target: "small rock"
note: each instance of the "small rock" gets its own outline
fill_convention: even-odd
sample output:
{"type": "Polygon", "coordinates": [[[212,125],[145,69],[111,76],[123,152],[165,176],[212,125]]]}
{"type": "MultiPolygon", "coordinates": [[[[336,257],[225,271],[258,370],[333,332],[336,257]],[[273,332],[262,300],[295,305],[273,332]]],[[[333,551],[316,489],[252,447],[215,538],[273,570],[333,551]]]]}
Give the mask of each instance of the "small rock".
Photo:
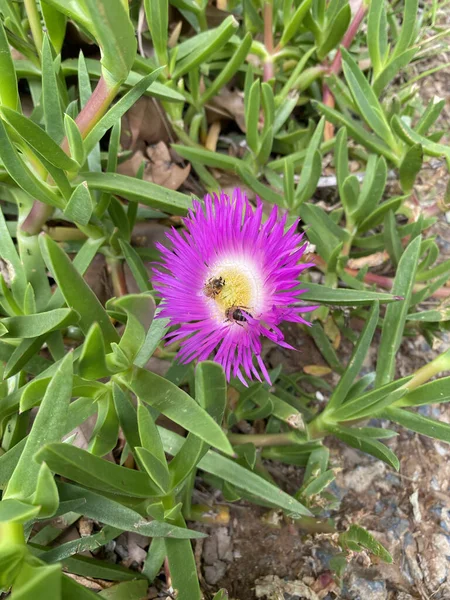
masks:
{"type": "Polygon", "coordinates": [[[386,587],[385,582],[381,580],[368,580],[358,576],[353,572],[345,585],[346,591],[345,597],[352,600],[387,600],[388,594],[386,587]]]}
{"type": "Polygon", "coordinates": [[[204,567],[204,577],[206,582],[211,585],[215,585],[222,579],[225,574],[227,570],[227,564],[219,560],[212,565],[204,567]]]}
{"type": "Polygon", "coordinates": [[[217,546],[217,550],[218,558],[227,562],[231,562],[233,558],[232,551],[232,541],[227,528],[225,527],[220,527],[216,530],[217,546]]]}
{"type": "Polygon", "coordinates": [[[367,490],[372,484],[373,480],[384,474],[385,470],[385,463],[378,461],[368,466],[360,466],[344,475],[344,479],[345,487],[353,490],[358,493],[361,493],[367,490]]]}

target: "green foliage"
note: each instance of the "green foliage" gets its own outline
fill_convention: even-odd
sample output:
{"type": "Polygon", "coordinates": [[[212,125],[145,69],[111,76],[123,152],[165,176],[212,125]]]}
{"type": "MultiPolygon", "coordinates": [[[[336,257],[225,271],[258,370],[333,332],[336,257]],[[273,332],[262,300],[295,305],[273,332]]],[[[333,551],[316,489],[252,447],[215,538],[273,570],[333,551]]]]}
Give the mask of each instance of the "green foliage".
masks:
{"type": "MultiPolygon", "coordinates": [[[[47,0],[20,2],[0,1],[0,367],[0,489],[0,587],[14,598],[92,599],[95,594],[64,573],[116,582],[96,595],[113,600],[143,598],[166,560],[177,599],[201,600],[192,540],[204,536],[186,523],[200,514],[192,500],[196,477],[220,491],[226,501],[246,500],[336,530],[322,515],[339,505],[329,488],[340,465],[329,465],[328,435],[399,470],[399,460],[388,445],[399,427],[450,443],[450,425],[417,412],[416,407],[450,401],[448,377],[429,381],[450,367],[449,351],[401,379],[396,379],[396,356],[404,339],[421,333],[430,344],[449,330],[450,308],[436,299],[448,295],[449,260],[441,260],[439,245],[427,232],[434,221],[422,208],[415,184],[425,162],[434,156],[450,164],[450,150],[434,127],[446,101],[434,98],[424,106],[410,80],[399,82],[408,69],[439,50],[446,31],[436,28],[437,3],[418,20],[418,1],[364,3],[353,17],[347,0],[263,2],[230,0],[212,24],[208,1],[171,0],[184,27],[171,23],[168,0],[47,0]],[[147,263],[160,260],[158,248],[143,246],[140,231],[152,220],[179,228],[192,203],[191,193],[216,192],[227,177],[287,213],[288,226],[300,217],[321,274],[320,285],[302,277],[303,301],[319,306],[312,314],[312,328],[301,327],[329,366],[311,365],[302,373],[271,372],[272,386],[255,381],[246,389],[238,379],[227,382],[222,367],[206,359],[194,367],[174,361],[176,346],[163,346],[169,320],[159,317],[159,299],[153,291],[147,263]],[[187,160],[193,170],[181,191],[158,184],[143,163],[134,177],[118,172],[140,144],[139,105],[156,110],[141,120],[151,128],[158,114],[171,143],[172,158],[187,160]],[[151,538],[142,573],[94,558],[97,550],[124,532],[136,532],[151,538]],[[268,460],[304,467],[302,486],[291,496],[274,484],[264,461],[268,460]],[[50,519],[57,516],[70,526],[82,516],[97,522],[100,528],[79,540],[60,542],[50,519]],[[86,274],[102,260],[112,289],[100,300],[86,274]],[[75,39],[93,48],[89,58],[63,58],[75,39]],[[389,277],[370,271],[380,255],[388,266],[389,277]],[[375,372],[363,371],[372,348],[378,348],[375,372]],[[391,430],[362,422],[374,417],[393,423],[391,430]],[[237,433],[236,424],[244,422],[258,434],[237,433]],[[164,375],[151,371],[159,359],[169,368],[164,375]],[[334,389],[321,375],[330,370],[336,377],[334,389]],[[345,336],[350,351],[344,355],[340,341],[345,336]],[[83,426],[87,443],[77,443],[83,426]],[[363,323],[356,332],[349,317],[363,323]],[[394,196],[391,178],[401,185],[394,196]],[[318,406],[318,391],[327,401],[318,406]],[[435,302],[423,310],[423,300],[435,302]]],[[[366,531],[354,523],[335,537],[341,550],[333,561],[340,577],[352,552],[365,552],[389,563],[392,556],[366,531]]],[[[213,598],[225,600],[223,589],[213,598]]]]}

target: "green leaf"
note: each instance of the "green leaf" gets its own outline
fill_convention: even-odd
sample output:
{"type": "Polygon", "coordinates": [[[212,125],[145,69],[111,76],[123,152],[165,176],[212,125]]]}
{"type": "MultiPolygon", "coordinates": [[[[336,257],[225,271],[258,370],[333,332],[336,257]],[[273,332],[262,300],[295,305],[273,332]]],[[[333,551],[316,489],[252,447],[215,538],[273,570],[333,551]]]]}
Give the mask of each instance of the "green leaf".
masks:
{"type": "Polygon", "coordinates": [[[127,78],[135,59],[137,46],[134,27],[128,13],[128,7],[120,0],[83,0],[84,7],[89,24],[88,29],[94,36],[102,52],[101,62],[103,75],[109,88],[122,82],[127,78]]]}
{"type": "Polygon", "coordinates": [[[419,144],[413,144],[407,151],[400,165],[399,172],[400,181],[403,192],[410,192],[413,188],[416,177],[422,167],[423,159],[423,147],[419,144]]]}
{"type": "Polygon", "coordinates": [[[56,53],[59,54],[61,50],[65,35],[66,29],[66,19],[63,14],[52,6],[45,0],[40,0],[40,4],[46,30],[56,53]]]}
{"type": "Polygon", "coordinates": [[[371,455],[385,462],[398,471],[400,466],[400,464],[394,453],[386,446],[380,442],[372,438],[365,436],[357,431],[353,431],[353,428],[328,427],[329,431],[335,436],[343,441],[348,445],[371,455]]]}
{"type": "Polygon", "coordinates": [[[178,61],[172,77],[175,80],[196,68],[211,56],[215,52],[221,49],[236,31],[238,28],[238,23],[233,15],[229,15],[221,24],[220,26],[215,29],[208,31],[210,35],[210,41],[203,43],[184,58],[180,58],[182,53],[178,52],[178,61]]]}
{"type": "Polygon", "coordinates": [[[382,1],[375,1],[370,3],[369,9],[367,31],[367,41],[370,58],[375,78],[381,71],[384,63],[384,49],[386,45],[386,14],[384,0],[382,1]]]}
{"type": "Polygon", "coordinates": [[[368,223],[376,222],[376,208],[383,196],[385,190],[387,175],[387,167],[385,159],[371,154],[367,163],[367,167],[360,193],[357,208],[354,212],[353,217],[359,222],[360,226],[366,227],[368,223]]]}
{"type": "Polygon", "coordinates": [[[63,208],[63,200],[46,184],[40,181],[25,164],[14,147],[8,135],[2,120],[0,120],[0,157],[4,167],[10,176],[16,183],[21,188],[32,197],[46,204],[59,208],[63,208]]]}
{"type": "Polygon", "coordinates": [[[2,74],[2,83],[0,87],[0,103],[2,107],[8,107],[15,110],[19,107],[19,97],[17,83],[17,79],[13,61],[11,56],[10,47],[2,22],[0,24],[0,71],[2,74]]]}
{"type": "Polygon", "coordinates": [[[148,586],[148,582],[144,580],[132,581],[122,582],[112,586],[102,591],[97,596],[109,600],[141,600],[146,597],[148,586]]]}
{"type": "Polygon", "coordinates": [[[311,327],[310,331],[316,345],[325,360],[326,360],[330,367],[338,373],[342,373],[343,368],[333,346],[327,336],[321,324],[316,320],[311,327]]]}
{"type": "Polygon", "coordinates": [[[169,9],[168,4],[168,0],[159,0],[155,1],[151,0],[144,0],[144,5],[146,17],[156,55],[158,59],[159,65],[163,66],[168,64],[168,54],[167,50],[168,32],[168,13],[169,9]]]}
{"type": "Polygon", "coordinates": [[[66,600],[98,600],[98,595],[92,591],[77,582],[72,578],[64,574],[62,576],[62,597],[66,600]]]}
{"type": "Polygon", "coordinates": [[[400,237],[397,230],[395,216],[393,211],[389,211],[385,216],[384,221],[384,228],[383,232],[385,241],[385,247],[393,264],[397,267],[401,256],[403,252],[403,249],[400,237]]]}
{"type": "Polygon", "coordinates": [[[202,533],[175,526],[167,523],[155,521],[148,521],[138,513],[130,508],[116,501],[103,496],[95,492],[82,487],[60,481],[58,484],[59,494],[61,502],[85,499],[83,506],[83,514],[87,517],[108,525],[127,531],[136,532],[146,536],[158,538],[160,537],[189,538],[200,538],[205,536],[202,533]]]}
{"type": "Polygon", "coordinates": [[[12,597],[15,600],[27,600],[31,597],[38,599],[49,598],[61,598],[61,564],[51,565],[41,565],[34,566],[24,561],[24,564],[14,582],[12,590],[12,597]]]}
{"type": "Polygon", "coordinates": [[[161,73],[162,67],[144,77],[134,86],[117,102],[113,105],[103,117],[99,120],[88,134],[84,140],[85,153],[89,154],[100,140],[102,139],[105,133],[115,125],[118,120],[124,115],[126,111],[130,109],[161,73]]]}
{"type": "Polygon", "coordinates": [[[400,260],[392,289],[393,295],[402,296],[404,300],[387,307],[383,326],[378,354],[375,387],[383,385],[391,381],[394,375],[395,365],[395,359],[402,340],[404,327],[413,286],[420,253],[421,236],[417,236],[409,245],[404,252],[400,260]]]}
{"type": "Polygon", "coordinates": [[[395,403],[407,393],[407,389],[406,384],[411,377],[398,380],[376,388],[357,397],[352,397],[333,413],[332,420],[338,422],[353,420],[374,414],[386,406],[395,403]]]}
{"type": "Polygon", "coordinates": [[[336,475],[335,470],[331,469],[324,472],[319,475],[310,483],[303,489],[299,495],[303,498],[310,498],[320,493],[335,479],[336,475]]]}
{"type": "Polygon", "coordinates": [[[47,35],[44,35],[43,41],[42,52],[42,102],[45,126],[47,134],[58,144],[62,142],[64,135],[63,115],[60,101],[60,97],[50,43],[47,35]]]}
{"type": "Polygon", "coordinates": [[[421,434],[432,438],[441,440],[450,444],[450,425],[442,421],[435,420],[411,411],[393,407],[389,407],[383,411],[382,416],[406,428],[421,434]]]}
{"type": "Polygon", "coordinates": [[[383,222],[386,214],[390,212],[394,213],[398,210],[405,200],[405,196],[401,196],[392,198],[383,203],[377,208],[366,218],[360,222],[357,229],[359,234],[363,233],[372,229],[378,225],[383,222]]]}
{"type": "MultiPolygon", "coordinates": [[[[242,41],[237,47],[234,53],[226,65],[214,79],[212,83],[207,88],[200,98],[200,105],[203,105],[216,95],[237,72],[244,61],[250,49],[252,41],[251,33],[247,32],[242,41]]],[[[150,4],[154,4],[151,0],[147,0],[150,4]]]]}
{"type": "Polygon", "coordinates": [[[356,63],[349,53],[342,47],[343,68],[350,90],[361,115],[374,131],[382,137],[391,146],[393,146],[393,136],[385,117],[381,106],[373,90],[356,63]]]}
{"type": "Polygon", "coordinates": [[[135,449],[139,463],[162,492],[166,493],[169,491],[170,483],[170,479],[167,467],[167,464],[162,463],[151,451],[146,448],[137,446],[135,449]]]}
{"type": "Polygon", "coordinates": [[[182,540],[165,540],[168,562],[172,578],[172,584],[177,600],[201,600],[202,596],[198,580],[196,563],[191,544],[182,540]]]}
{"type": "Polygon", "coordinates": [[[106,343],[117,342],[119,337],[108,316],[95,295],[78,272],[64,251],[47,235],[41,234],[40,243],[42,255],[47,265],[58,285],[68,305],[78,312],[80,316],[79,325],[83,332],[87,334],[92,324],[96,321],[101,328],[106,343]]]}
{"type": "Polygon", "coordinates": [[[80,174],[80,178],[88,184],[89,189],[110,192],[125,198],[168,213],[170,214],[185,215],[191,206],[191,199],[187,196],[183,194],[143,180],[114,173],[100,173],[86,172],[80,174]]]}
{"type": "Polygon", "coordinates": [[[113,396],[109,393],[97,402],[98,406],[97,422],[93,431],[89,446],[89,451],[93,454],[101,457],[112,451],[116,447],[119,433],[119,423],[112,397],[113,396]]]}
{"type": "Polygon", "coordinates": [[[331,288],[321,285],[309,282],[302,283],[302,287],[307,285],[307,291],[302,294],[302,300],[306,300],[313,303],[317,302],[339,306],[350,306],[367,305],[378,300],[381,303],[389,303],[398,301],[398,298],[391,294],[366,291],[361,290],[339,289],[331,288]]]}
{"type": "Polygon", "coordinates": [[[243,164],[237,165],[237,171],[242,180],[262,199],[273,204],[282,206],[284,204],[282,196],[263,184],[253,175],[248,167],[243,164]]]}
{"type": "Polygon", "coordinates": [[[61,362],[52,379],[47,389],[19,460],[2,498],[15,498],[24,499],[35,492],[39,474],[39,466],[34,460],[35,454],[46,444],[60,440],[65,433],[67,419],[72,390],[72,355],[70,352],[61,362]]]}
{"type": "Polygon", "coordinates": [[[444,377],[424,384],[409,392],[394,404],[396,408],[420,406],[425,405],[450,401],[450,377],[444,377]]]}
{"type": "Polygon", "coordinates": [[[398,41],[393,51],[392,58],[395,58],[401,55],[404,51],[408,49],[413,41],[416,28],[416,24],[417,20],[419,3],[418,0],[405,0],[404,7],[402,25],[398,41]]]}
{"type": "Polygon", "coordinates": [[[317,186],[318,181],[321,174],[322,166],[322,157],[319,150],[323,135],[326,118],[322,117],[308,146],[299,181],[298,182],[295,195],[297,204],[301,204],[311,198],[317,186]]]}
{"type": "Polygon", "coordinates": [[[358,339],[346,368],[327,405],[326,409],[326,413],[340,406],[345,399],[351,387],[360,371],[365,360],[378,322],[379,314],[379,302],[374,302],[368,315],[365,326],[358,339]]]}
{"type": "Polygon", "coordinates": [[[105,359],[105,345],[101,329],[97,323],[93,323],[87,334],[82,348],[82,352],[78,362],[78,372],[80,376],[86,379],[93,380],[99,379],[109,374],[105,359]]]}
{"type": "Polygon", "coordinates": [[[357,121],[342,113],[315,100],[312,100],[312,105],[316,107],[320,112],[326,116],[327,120],[339,127],[345,126],[352,137],[370,151],[380,154],[391,161],[395,165],[399,163],[397,153],[391,150],[389,146],[385,143],[384,139],[371,133],[357,121]]]}
{"type": "MultiPolygon", "coordinates": [[[[95,406],[91,399],[85,398],[80,398],[71,403],[69,407],[69,411],[66,426],[63,433],[64,436],[71,432],[74,428],[94,414],[95,406]]],[[[8,451],[0,457],[0,487],[5,488],[18,462],[28,437],[25,437],[8,451]]]]}
{"type": "Polygon", "coordinates": [[[318,49],[317,54],[319,60],[322,61],[327,55],[327,54],[337,46],[346,32],[351,19],[351,11],[350,4],[346,3],[342,7],[329,24],[326,29],[323,36],[324,40],[318,49]]]}
{"type": "Polygon", "coordinates": [[[87,183],[84,181],[77,186],[74,190],[64,210],[64,212],[68,218],[81,225],[87,225],[91,217],[93,210],[93,202],[87,183]]]}
{"type": "Polygon", "coordinates": [[[158,346],[161,340],[169,329],[168,325],[171,319],[158,317],[159,308],[155,313],[155,317],[147,333],[146,338],[134,361],[134,364],[139,367],[144,367],[158,346]]]}
{"type": "Polygon", "coordinates": [[[30,500],[32,504],[40,508],[39,515],[40,518],[51,518],[56,512],[59,505],[59,499],[58,492],[54,478],[51,472],[45,463],[42,463],[38,473],[36,487],[36,489],[30,500]]]}
{"type": "Polygon", "coordinates": [[[0,503],[0,523],[14,522],[19,523],[24,523],[34,518],[39,513],[39,507],[31,505],[16,499],[3,499],[0,503]]]}
{"type": "Polygon", "coordinates": [[[128,381],[122,380],[140,400],[148,404],[169,418],[211,445],[227,454],[232,455],[233,451],[231,446],[222,430],[208,413],[197,404],[194,400],[178,387],[154,373],[136,367],[132,377],[128,381]]]}
{"type": "Polygon", "coordinates": [[[303,20],[307,14],[312,3],[312,0],[302,0],[296,9],[292,16],[285,24],[282,36],[279,43],[280,47],[284,47],[290,40],[299,30],[301,24],[303,20]]]}
{"type": "Polygon", "coordinates": [[[425,154],[438,157],[445,156],[448,162],[450,159],[450,149],[448,146],[434,142],[416,132],[407,124],[405,120],[396,115],[395,114],[391,121],[393,129],[401,139],[410,145],[420,144],[422,147],[425,154]]]}
{"type": "Polygon", "coordinates": [[[119,239],[120,247],[127,263],[135,279],[140,291],[143,292],[150,290],[151,286],[149,280],[149,275],[146,268],[136,250],[126,241],[119,239]]]}
{"type": "Polygon", "coordinates": [[[46,563],[55,563],[73,555],[94,550],[104,545],[110,541],[116,538],[122,533],[121,529],[106,525],[102,530],[97,533],[66,542],[47,551],[40,556],[46,563]]]}
{"type": "Polygon", "coordinates": [[[71,309],[56,309],[54,310],[35,314],[4,318],[2,321],[3,326],[7,329],[9,337],[16,338],[34,338],[49,332],[64,328],[78,322],[79,317],[77,313],[71,309]]]}
{"type": "MultiPolygon", "coordinates": [[[[265,500],[291,513],[297,514],[310,515],[310,512],[303,505],[271,483],[233,461],[210,450],[201,460],[198,465],[199,469],[216,476],[234,485],[263,500],[265,500]]],[[[161,437],[165,451],[172,455],[177,454],[180,450],[184,441],[182,437],[163,428],[159,428],[161,437]]]]}
{"type": "Polygon", "coordinates": [[[21,306],[24,297],[27,285],[27,280],[23,265],[8,230],[6,222],[2,212],[0,209],[0,253],[3,263],[3,270],[7,270],[9,277],[9,284],[16,300],[21,306]]]}
{"type": "Polygon", "coordinates": [[[82,485],[101,491],[137,497],[158,496],[158,491],[151,482],[147,474],[116,465],[108,461],[93,455],[86,451],[64,443],[52,443],[44,446],[36,455],[36,461],[41,462],[46,462],[51,470],[82,485]]]}
{"type": "MultiPolygon", "coordinates": [[[[221,366],[211,361],[204,361],[199,364],[195,372],[195,394],[197,402],[209,413],[220,426],[222,422],[226,404],[226,381],[225,374],[221,366]]],[[[173,487],[179,486],[184,479],[186,479],[209,449],[209,445],[204,443],[201,439],[190,433],[183,444],[182,448],[174,457],[170,463],[169,469],[171,476],[171,482],[173,487]]]]}
{"type": "Polygon", "coordinates": [[[66,113],[64,116],[64,124],[65,132],[69,145],[71,155],[74,161],[79,165],[83,165],[86,159],[86,154],[83,141],[80,130],[74,120],[66,113]]]}
{"type": "Polygon", "coordinates": [[[410,49],[390,60],[386,67],[380,73],[375,80],[372,85],[373,90],[378,97],[384,90],[395,78],[400,70],[410,64],[417,53],[419,48],[415,47],[410,49]]]}
{"type": "Polygon", "coordinates": [[[419,134],[426,135],[431,126],[433,125],[441,113],[446,101],[435,96],[428,104],[425,110],[419,119],[415,127],[415,131],[419,134]]]}
{"type": "Polygon", "coordinates": [[[340,534],[339,538],[339,542],[344,548],[348,547],[352,544],[356,544],[361,547],[368,550],[372,554],[380,558],[385,562],[389,564],[393,562],[393,559],[389,552],[372,536],[364,529],[356,525],[351,525],[347,532],[340,534]]]}

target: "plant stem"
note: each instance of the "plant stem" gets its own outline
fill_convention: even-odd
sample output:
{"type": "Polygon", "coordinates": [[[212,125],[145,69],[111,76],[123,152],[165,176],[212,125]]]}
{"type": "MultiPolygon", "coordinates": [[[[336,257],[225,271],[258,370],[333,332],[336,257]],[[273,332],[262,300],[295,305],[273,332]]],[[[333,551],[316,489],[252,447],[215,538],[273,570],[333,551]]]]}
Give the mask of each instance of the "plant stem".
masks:
{"type": "Polygon", "coordinates": [[[24,221],[21,227],[21,231],[29,235],[36,235],[40,233],[45,223],[51,216],[53,212],[53,207],[36,200],[35,200],[29,214],[24,221]]]}
{"type": "Polygon", "coordinates": [[[417,370],[413,377],[405,386],[408,390],[412,390],[423,384],[442,371],[446,371],[450,370],[450,350],[446,351],[427,364],[417,370]]]}
{"type": "Polygon", "coordinates": [[[265,60],[264,58],[263,73],[263,78],[266,82],[273,79],[274,75],[273,52],[274,52],[273,37],[273,9],[272,2],[266,1],[264,4],[263,12],[264,30],[264,42],[267,53],[265,60]]]}
{"type": "Polygon", "coordinates": [[[110,273],[113,287],[113,290],[116,297],[120,297],[128,294],[128,290],[125,277],[123,265],[122,261],[114,257],[107,257],[106,260],[109,273],[110,273]]]}
{"type": "Polygon", "coordinates": [[[36,0],[24,0],[24,4],[33,38],[39,57],[41,55],[43,40],[43,32],[40,18],[38,10],[36,4],[36,0]]]}
{"type": "MultiPolygon", "coordinates": [[[[108,85],[103,76],[101,76],[91,96],[79,114],[76,119],[76,123],[79,129],[83,140],[106,112],[108,108],[118,91],[120,84],[116,84],[112,86],[108,85]]],[[[61,145],[62,149],[69,154],[69,144],[66,136],[61,145]]]]}
{"type": "MultiPolygon", "coordinates": [[[[118,91],[120,84],[109,86],[102,76],[98,82],[90,98],[77,117],[76,122],[83,138],[85,138],[95,125],[106,112],[108,108],[118,91]]],[[[31,210],[21,227],[22,231],[31,235],[36,235],[41,231],[44,224],[51,216],[54,208],[44,204],[36,199],[31,210]]],[[[67,137],[65,137],[60,147],[69,155],[69,145],[67,137]]],[[[30,1],[34,4],[34,0],[30,1]]]]}

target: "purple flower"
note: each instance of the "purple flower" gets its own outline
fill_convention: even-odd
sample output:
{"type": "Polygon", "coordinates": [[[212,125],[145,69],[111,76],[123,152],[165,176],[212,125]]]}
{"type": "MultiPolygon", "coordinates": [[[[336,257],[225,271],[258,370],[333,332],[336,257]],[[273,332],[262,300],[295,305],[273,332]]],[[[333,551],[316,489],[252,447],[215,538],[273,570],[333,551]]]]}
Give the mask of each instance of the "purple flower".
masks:
{"type": "Polygon", "coordinates": [[[204,360],[214,354],[214,360],[223,366],[228,380],[232,374],[247,386],[245,378],[261,380],[258,367],[264,379],[270,383],[270,378],[261,356],[262,338],[266,337],[281,346],[293,349],[285,340],[279,325],[283,320],[310,325],[299,314],[316,308],[295,306],[304,290],[298,289],[298,275],[313,263],[300,263],[307,244],[300,245],[304,234],[297,234],[298,220],[285,232],[287,214],[279,219],[277,206],[273,208],[266,222],[262,223],[263,207],[259,198],[255,210],[239,187],[231,198],[224,194],[205,197],[204,206],[196,200],[184,221],[187,230],[181,233],[174,229],[167,235],[171,242],[170,248],[157,244],[162,254],[162,271],[157,270],[154,280],[155,289],[163,296],[159,317],[170,318],[170,325],[179,327],[166,336],[172,342],[180,342],[179,361],[185,364],[195,359],[204,360]]]}

